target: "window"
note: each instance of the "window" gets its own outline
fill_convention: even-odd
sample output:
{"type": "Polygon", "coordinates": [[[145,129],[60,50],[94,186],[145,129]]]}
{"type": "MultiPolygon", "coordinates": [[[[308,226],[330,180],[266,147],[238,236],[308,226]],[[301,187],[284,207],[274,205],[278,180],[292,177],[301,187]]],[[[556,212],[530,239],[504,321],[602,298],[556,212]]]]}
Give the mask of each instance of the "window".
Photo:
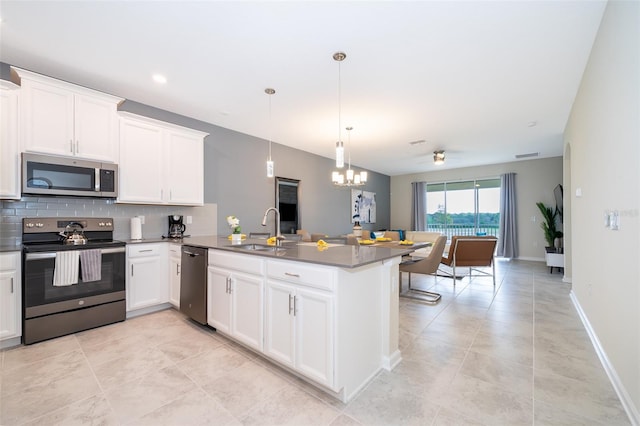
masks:
{"type": "Polygon", "coordinates": [[[445,234],[449,239],[454,235],[498,235],[500,200],[500,178],[428,184],[426,186],[426,230],[433,232],[439,232],[445,234]]]}

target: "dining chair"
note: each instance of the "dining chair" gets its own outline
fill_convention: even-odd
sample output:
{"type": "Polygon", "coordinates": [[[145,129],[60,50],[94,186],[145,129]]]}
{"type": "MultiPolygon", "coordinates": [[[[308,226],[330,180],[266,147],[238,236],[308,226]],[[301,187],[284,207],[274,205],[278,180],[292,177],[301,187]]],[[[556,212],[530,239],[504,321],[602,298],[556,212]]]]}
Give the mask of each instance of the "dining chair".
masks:
{"type": "Polygon", "coordinates": [[[397,231],[385,231],[384,234],[384,238],[389,238],[393,241],[399,241],[400,239],[400,233],[397,231]]]}
{"type": "Polygon", "coordinates": [[[456,274],[456,268],[465,267],[469,267],[469,276],[492,276],[493,280],[493,284],[495,287],[495,267],[494,254],[498,239],[493,236],[452,236],[451,243],[447,257],[442,257],[441,263],[452,268],[452,274],[439,270],[444,274],[452,278],[455,287],[457,277],[456,274]],[[492,267],[492,273],[477,269],[480,267],[492,267]],[[474,270],[477,274],[473,275],[474,270]]]}
{"type": "Polygon", "coordinates": [[[433,244],[427,257],[404,261],[399,266],[400,286],[402,283],[402,273],[406,271],[409,275],[408,280],[408,291],[400,293],[400,296],[410,298],[417,299],[429,303],[436,304],[441,298],[441,294],[411,287],[411,274],[414,273],[433,275],[437,273],[442,257],[447,240],[446,236],[439,236],[433,244]]]}

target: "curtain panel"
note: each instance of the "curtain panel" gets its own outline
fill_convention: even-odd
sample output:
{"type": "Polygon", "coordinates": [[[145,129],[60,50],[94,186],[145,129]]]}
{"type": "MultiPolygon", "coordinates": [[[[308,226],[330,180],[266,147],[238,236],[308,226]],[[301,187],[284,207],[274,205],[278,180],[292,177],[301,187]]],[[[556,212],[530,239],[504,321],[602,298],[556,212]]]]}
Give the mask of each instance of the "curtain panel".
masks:
{"type": "Polygon", "coordinates": [[[497,250],[497,256],[508,258],[518,258],[517,228],[516,213],[516,202],[515,173],[506,173],[501,176],[500,203],[500,213],[499,236],[497,250]]]}
{"type": "Polygon", "coordinates": [[[426,182],[412,182],[412,200],[411,223],[411,230],[418,231],[426,231],[426,182]]]}

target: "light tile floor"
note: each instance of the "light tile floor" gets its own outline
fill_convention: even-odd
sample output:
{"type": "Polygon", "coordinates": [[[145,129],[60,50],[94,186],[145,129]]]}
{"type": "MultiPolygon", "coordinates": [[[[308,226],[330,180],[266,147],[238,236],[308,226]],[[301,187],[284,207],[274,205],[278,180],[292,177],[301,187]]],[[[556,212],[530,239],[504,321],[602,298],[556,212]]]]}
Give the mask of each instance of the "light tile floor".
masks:
{"type": "Polygon", "coordinates": [[[413,285],[443,293],[443,300],[435,307],[404,298],[400,302],[400,345],[404,361],[391,372],[382,371],[351,403],[343,404],[212,331],[192,323],[175,310],[167,310],[101,328],[1,352],[0,399],[0,425],[117,425],[121,424],[142,425],[383,425],[625,425],[630,423],[604,371],[569,298],[569,285],[561,282],[561,273],[550,274],[541,262],[499,261],[496,288],[488,277],[458,280],[455,289],[450,279],[413,275],[413,285]]]}

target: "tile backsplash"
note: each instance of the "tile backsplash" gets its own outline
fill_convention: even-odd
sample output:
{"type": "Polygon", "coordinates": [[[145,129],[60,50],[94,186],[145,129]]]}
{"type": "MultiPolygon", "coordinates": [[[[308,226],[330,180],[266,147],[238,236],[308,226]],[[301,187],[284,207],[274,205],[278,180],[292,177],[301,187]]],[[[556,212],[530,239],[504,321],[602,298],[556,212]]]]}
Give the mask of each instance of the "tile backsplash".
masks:
{"type": "Polygon", "coordinates": [[[209,204],[199,207],[117,204],[114,200],[106,199],[49,197],[24,197],[20,200],[0,200],[2,215],[0,226],[0,245],[12,245],[21,243],[22,225],[22,218],[27,217],[106,217],[114,219],[114,239],[125,240],[130,239],[130,218],[137,216],[144,216],[145,223],[141,226],[143,239],[159,238],[168,233],[168,215],[179,215],[192,216],[192,224],[186,224],[186,234],[196,236],[217,234],[216,226],[217,222],[217,204],[209,204]]]}

